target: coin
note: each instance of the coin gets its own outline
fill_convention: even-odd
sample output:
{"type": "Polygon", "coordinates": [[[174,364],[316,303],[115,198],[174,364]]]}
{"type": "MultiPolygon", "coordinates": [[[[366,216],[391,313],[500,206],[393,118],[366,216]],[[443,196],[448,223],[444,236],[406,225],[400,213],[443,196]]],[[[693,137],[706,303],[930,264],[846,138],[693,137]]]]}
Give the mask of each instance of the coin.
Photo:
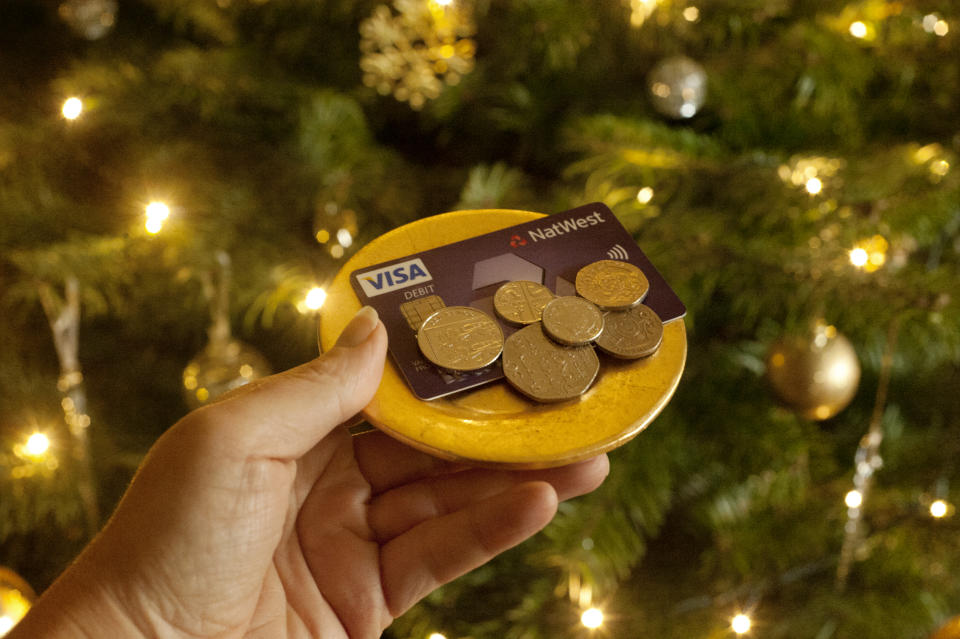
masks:
{"type": "Polygon", "coordinates": [[[596,341],[596,345],[605,353],[621,359],[636,359],[653,354],[659,347],[663,334],[663,324],[659,316],[646,305],[641,304],[625,311],[612,311],[605,314],[603,331],[596,341]]]}
{"type": "Polygon", "coordinates": [[[418,331],[424,320],[436,311],[446,306],[442,299],[436,295],[429,295],[429,296],[417,298],[411,301],[401,303],[399,309],[410,327],[414,332],[418,331]]]}
{"type": "Polygon", "coordinates": [[[599,372],[599,360],[592,346],[562,346],[548,338],[544,333],[540,322],[525,327],[511,335],[505,342],[503,352],[503,368],[506,379],[519,392],[539,402],[557,402],[577,397],[587,391],[599,372]]]}
{"type": "Polygon", "coordinates": [[[421,351],[428,360],[440,367],[456,371],[469,371],[481,369],[493,363],[502,351],[504,341],[502,332],[496,320],[478,309],[464,306],[451,306],[436,311],[424,320],[417,334],[417,340],[421,351]]]}
{"type": "Polygon", "coordinates": [[[578,294],[597,305],[601,310],[625,310],[639,304],[645,297],[649,289],[649,281],[639,268],[630,263],[613,260],[601,260],[587,265],[580,269],[576,276],[575,287],[578,294]]]}
{"type": "Polygon", "coordinates": [[[564,345],[581,345],[588,344],[597,338],[603,329],[603,314],[593,303],[581,297],[571,296],[562,296],[554,299],[545,306],[542,313],[543,331],[551,338],[564,345]]]}
{"type": "Polygon", "coordinates": [[[501,318],[510,323],[524,325],[540,321],[542,308],[555,297],[547,287],[535,282],[520,280],[508,282],[499,287],[494,296],[494,309],[501,318]]]}

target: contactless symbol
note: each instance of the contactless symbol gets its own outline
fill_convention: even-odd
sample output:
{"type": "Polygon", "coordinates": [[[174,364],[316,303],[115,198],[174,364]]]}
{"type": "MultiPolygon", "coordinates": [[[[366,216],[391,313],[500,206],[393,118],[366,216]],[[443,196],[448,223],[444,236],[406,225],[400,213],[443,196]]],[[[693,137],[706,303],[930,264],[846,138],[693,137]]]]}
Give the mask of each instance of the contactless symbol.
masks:
{"type": "Polygon", "coordinates": [[[518,234],[514,234],[510,240],[510,246],[514,248],[527,245],[527,241],[518,234]]]}
{"type": "Polygon", "coordinates": [[[629,256],[628,252],[620,244],[615,244],[612,248],[605,252],[609,259],[627,260],[629,256]]]}

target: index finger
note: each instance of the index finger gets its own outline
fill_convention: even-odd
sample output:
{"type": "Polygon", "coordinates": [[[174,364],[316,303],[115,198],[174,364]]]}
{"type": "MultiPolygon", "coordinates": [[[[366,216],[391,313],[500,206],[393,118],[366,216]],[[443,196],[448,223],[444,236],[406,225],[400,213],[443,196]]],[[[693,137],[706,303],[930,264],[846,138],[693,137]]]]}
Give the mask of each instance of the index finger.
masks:
{"type": "Polygon", "coordinates": [[[431,477],[457,472],[467,468],[465,464],[442,459],[415,449],[379,431],[375,430],[356,435],[353,441],[355,457],[361,472],[368,481],[375,495],[399,486],[431,477]]]}

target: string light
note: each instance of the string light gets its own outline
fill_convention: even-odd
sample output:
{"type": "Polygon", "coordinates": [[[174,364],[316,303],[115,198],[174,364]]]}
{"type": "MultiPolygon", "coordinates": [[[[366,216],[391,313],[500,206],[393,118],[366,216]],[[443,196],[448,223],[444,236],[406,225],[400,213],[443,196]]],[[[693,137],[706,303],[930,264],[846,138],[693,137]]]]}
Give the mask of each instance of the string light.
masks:
{"type": "Polygon", "coordinates": [[[640,188],[636,197],[637,201],[642,204],[646,204],[650,202],[654,195],[654,188],[647,186],[640,188]]]}
{"type": "Polygon", "coordinates": [[[61,111],[64,118],[68,120],[75,120],[80,116],[83,110],[83,104],[81,99],[76,97],[70,97],[63,103],[61,111]]]}
{"type": "Polygon", "coordinates": [[[350,231],[346,228],[342,228],[337,231],[337,241],[345,248],[349,247],[353,242],[353,237],[350,231]]]}
{"type": "Polygon", "coordinates": [[[942,37],[949,33],[949,24],[934,13],[924,15],[922,22],[922,26],[925,31],[936,35],[942,37]]]}
{"type": "Polygon", "coordinates": [[[145,208],[146,218],[145,227],[148,233],[154,234],[159,233],[163,226],[163,223],[170,217],[170,209],[168,205],[160,201],[152,201],[145,208]]]}
{"type": "Polygon", "coordinates": [[[736,634],[740,635],[745,634],[750,631],[752,624],[750,617],[743,613],[739,613],[732,618],[731,623],[731,628],[736,634]]]}
{"type": "Polygon", "coordinates": [[[823,185],[820,179],[816,177],[810,177],[805,183],[805,189],[809,194],[814,195],[820,193],[823,185]]]}
{"type": "Polygon", "coordinates": [[[50,444],[49,438],[44,434],[40,432],[35,432],[28,437],[24,446],[24,452],[31,457],[37,458],[41,457],[49,450],[50,444]]]}
{"type": "Polygon", "coordinates": [[[858,490],[854,489],[849,491],[845,496],[844,501],[846,505],[850,508],[858,508],[862,505],[863,499],[862,493],[858,490]]]}
{"type": "Polygon", "coordinates": [[[427,639],[446,639],[445,635],[442,634],[438,632],[434,632],[429,635],[427,639]]]}
{"type": "Polygon", "coordinates": [[[886,262],[886,254],[890,245],[882,235],[876,235],[858,243],[853,249],[849,251],[849,259],[851,264],[868,272],[874,272],[883,266],[886,262]]]}
{"type": "Polygon", "coordinates": [[[857,38],[862,38],[866,37],[868,31],[865,23],[861,21],[854,21],[849,27],[849,31],[851,35],[857,38]]]}
{"type": "Polygon", "coordinates": [[[700,12],[697,6],[689,6],[683,10],[682,14],[685,19],[690,22],[696,22],[699,18],[700,12]]]}
{"type": "Polygon", "coordinates": [[[947,502],[941,499],[937,499],[930,504],[929,511],[932,517],[937,518],[942,518],[946,516],[949,509],[947,502]]]}
{"type": "Polygon", "coordinates": [[[602,626],[604,619],[603,613],[600,609],[591,607],[583,611],[580,619],[583,626],[590,629],[596,629],[602,626]]]}
{"type": "Polygon", "coordinates": [[[320,309],[326,301],[327,295],[326,291],[320,287],[313,287],[307,292],[304,302],[305,307],[311,311],[315,311],[320,309]]]}

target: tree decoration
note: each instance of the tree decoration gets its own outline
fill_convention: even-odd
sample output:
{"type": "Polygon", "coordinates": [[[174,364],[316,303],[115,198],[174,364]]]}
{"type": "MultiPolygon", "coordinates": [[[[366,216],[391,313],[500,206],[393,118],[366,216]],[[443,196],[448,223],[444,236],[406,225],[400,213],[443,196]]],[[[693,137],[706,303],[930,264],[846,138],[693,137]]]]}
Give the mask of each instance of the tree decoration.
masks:
{"type": "Polygon", "coordinates": [[[473,70],[476,44],[472,38],[476,31],[471,8],[464,0],[394,0],[393,9],[381,4],[360,26],[362,58],[360,62],[364,84],[374,88],[383,95],[392,94],[398,101],[407,102],[415,110],[422,108],[426,101],[439,96],[445,84],[456,85],[464,75],[473,70]]]}
{"type": "Polygon", "coordinates": [[[208,343],[188,364],[182,374],[182,388],[187,405],[192,409],[205,405],[228,391],[270,374],[271,369],[266,359],[253,347],[232,337],[229,318],[230,258],[222,251],[217,254],[219,277],[217,281],[211,274],[203,275],[202,280],[205,294],[210,304],[211,314],[211,325],[208,331],[208,343]]]}
{"type": "Polygon", "coordinates": [[[325,248],[333,259],[341,259],[353,245],[358,232],[357,214],[353,209],[341,207],[336,201],[328,201],[322,205],[318,204],[315,214],[313,227],[315,240],[325,248]]]}
{"type": "Polygon", "coordinates": [[[67,0],[60,5],[59,12],[62,19],[78,34],[89,40],[97,40],[108,34],[112,29],[115,23],[118,6],[116,0],[67,0]]]}
{"type": "Polygon", "coordinates": [[[12,570],[8,568],[0,566],[0,637],[5,636],[26,614],[36,597],[34,592],[27,582],[12,570]]]}
{"type": "Polygon", "coordinates": [[[698,113],[706,98],[707,86],[707,73],[700,64],[686,56],[674,56],[665,59],[655,65],[648,75],[647,84],[650,99],[655,109],[662,115],[672,119],[689,119],[698,113]]]}
{"type": "Polygon", "coordinates": [[[827,419],[835,415],[848,405],[856,393],[860,377],[860,365],[854,348],[846,337],[837,332],[836,328],[819,320],[810,334],[783,338],[773,343],[768,352],[766,360],[766,372],[774,391],[778,398],[805,417],[817,420],[827,419]]]}

